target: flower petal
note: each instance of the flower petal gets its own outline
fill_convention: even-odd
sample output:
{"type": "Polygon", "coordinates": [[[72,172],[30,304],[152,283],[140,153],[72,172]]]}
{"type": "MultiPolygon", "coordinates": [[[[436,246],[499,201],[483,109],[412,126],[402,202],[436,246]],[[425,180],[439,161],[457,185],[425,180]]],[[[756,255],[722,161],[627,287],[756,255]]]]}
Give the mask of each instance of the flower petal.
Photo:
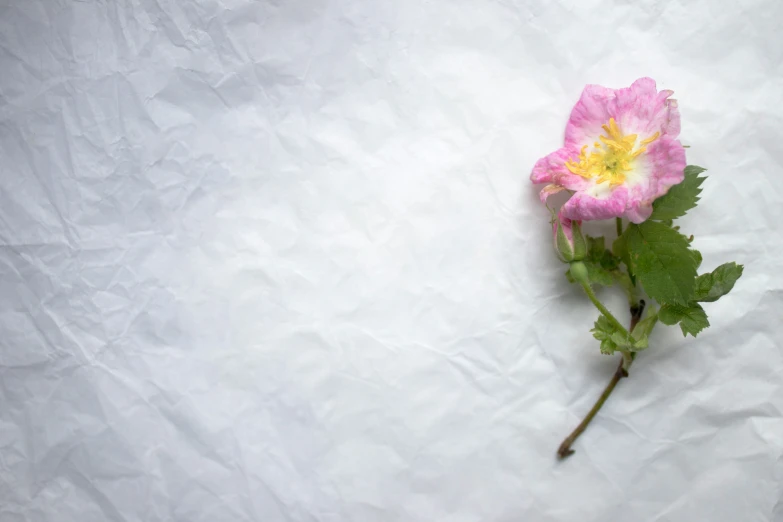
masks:
{"type": "Polygon", "coordinates": [[[622,216],[626,210],[628,198],[628,189],[623,186],[619,186],[607,194],[606,198],[597,198],[583,192],[577,193],[566,202],[561,210],[561,216],[574,220],[595,220],[608,219],[622,216]]]}
{"type": "Polygon", "coordinates": [[[605,189],[604,185],[594,186],[587,192],[579,192],[566,202],[562,210],[563,217],[579,220],[589,220],[608,219],[614,217],[624,217],[635,223],[641,223],[651,216],[653,200],[667,193],[670,187],[683,181],[686,162],[684,149],[678,140],[665,137],[650,145],[647,152],[639,157],[634,167],[633,179],[624,185],[609,189],[605,189]]]}
{"type": "Polygon", "coordinates": [[[565,165],[571,154],[570,150],[566,148],[561,148],[538,160],[534,166],[530,178],[533,183],[553,183],[555,176],[563,175],[569,172],[565,165]]]}
{"type": "Polygon", "coordinates": [[[573,109],[566,127],[565,144],[579,151],[583,145],[590,145],[598,140],[603,131],[602,125],[606,124],[611,116],[608,110],[609,104],[614,97],[614,90],[597,85],[587,85],[573,109]]]}
{"type": "Polygon", "coordinates": [[[640,140],[650,138],[657,133],[675,138],[680,134],[680,117],[676,101],[667,99],[674,93],[669,90],[657,91],[655,81],[649,78],[641,78],[633,83],[630,87],[616,90],[614,98],[608,105],[608,111],[615,120],[624,134],[637,134],[640,140]]]}
{"type": "Polygon", "coordinates": [[[669,137],[665,137],[651,144],[645,154],[652,166],[652,171],[657,181],[657,185],[653,199],[657,198],[667,193],[671,186],[681,183],[684,179],[684,170],[686,166],[686,156],[685,149],[678,140],[669,137]]]}
{"type": "Polygon", "coordinates": [[[533,183],[552,183],[563,187],[570,190],[581,190],[590,185],[589,181],[569,171],[565,165],[567,160],[578,157],[579,152],[567,147],[564,147],[538,160],[533,169],[530,178],[533,183]]]}
{"type": "Polygon", "coordinates": [[[615,90],[596,85],[587,85],[573,109],[566,127],[565,143],[572,148],[579,149],[585,145],[590,145],[599,140],[599,136],[603,133],[602,125],[606,125],[611,117],[615,119],[623,134],[638,134],[640,141],[652,137],[657,132],[661,135],[678,136],[680,131],[680,117],[676,101],[668,99],[674,92],[670,90],[657,91],[655,81],[650,78],[639,78],[630,87],[615,90]]]}
{"type": "Polygon", "coordinates": [[[635,166],[635,179],[628,184],[629,192],[628,207],[625,215],[631,222],[640,223],[647,219],[652,212],[652,204],[654,200],[666,194],[671,187],[683,181],[686,163],[685,150],[678,140],[667,137],[663,137],[650,145],[645,153],[639,157],[635,166]]]}
{"type": "Polygon", "coordinates": [[[544,187],[539,193],[539,197],[542,203],[546,203],[547,199],[552,195],[556,194],[566,189],[565,187],[555,184],[549,184],[544,187]]]}

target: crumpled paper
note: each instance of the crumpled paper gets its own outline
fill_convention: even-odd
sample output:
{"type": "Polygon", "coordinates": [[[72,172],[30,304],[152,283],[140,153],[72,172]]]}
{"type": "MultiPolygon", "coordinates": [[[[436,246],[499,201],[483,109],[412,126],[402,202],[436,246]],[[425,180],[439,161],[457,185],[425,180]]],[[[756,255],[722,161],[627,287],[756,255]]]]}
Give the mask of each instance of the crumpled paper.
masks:
{"type": "MultiPolygon", "coordinates": [[[[783,5],[769,0],[737,5],[709,2],[495,2],[170,0],[74,1],[0,1],[0,521],[218,521],[421,522],[783,520],[783,393],[781,233],[783,111],[778,27],[783,5]],[[556,447],[590,407],[616,366],[587,333],[598,314],[565,278],[551,250],[548,215],[526,177],[536,159],[560,145],[568,113],[586,82],[622,88],[641,76],[651,76],[678,98],[690,162],[709,168],[701,205],[680,223],[704,255],[705,270],[732,259],[745,265],[745,274],[729,297],[706,307],[713,326],[695,340],[661,327],[565,463],[555,461],[556,447]]],[[[626,319],[621,295],[602,290],[611,307],[626,319]]]]}

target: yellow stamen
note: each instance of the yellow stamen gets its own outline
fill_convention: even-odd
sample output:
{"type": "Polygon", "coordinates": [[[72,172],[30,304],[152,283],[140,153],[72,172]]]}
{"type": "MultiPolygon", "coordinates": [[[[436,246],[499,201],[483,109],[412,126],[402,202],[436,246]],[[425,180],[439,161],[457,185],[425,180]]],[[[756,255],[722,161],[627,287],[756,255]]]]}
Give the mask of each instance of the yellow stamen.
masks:
{"type": "Polygon", "coordinates": [[[626,148],[623,144],[613,140],[605,138],[604,136],[600,136],[599,138],[603,143],[609,147],[614,150],[623,150],[626,148]]]}
{"type": "Polygon", "coordinates": [[[653,142],[659,137],[660,134],[661,133],[657,132],[651,137],[641,141],[640,143],[641,145],[645,145],[649,144],[653,142]]]}
{"type": "Polygon", "coordinates": [[[593,143],[593,151],[587,152],[588,145],[583,146],[578,157],[568,160],[565,164],[566,168],[571,172],[587,179],[594,179],[597,184],[608,182],[612,187],[625,183],[627,173],[632,171],[636,158],[646,151],[645,145],[652,143],[660,136],[659,131],[649,138],[639,142],[638,149],[634,150],[637,146],[636,141],[639,135],[635,134],[624,135],[614,118],[610,118],[608,123],[601,126],[607,135],[599,135],[599,141],[593,143]]]}

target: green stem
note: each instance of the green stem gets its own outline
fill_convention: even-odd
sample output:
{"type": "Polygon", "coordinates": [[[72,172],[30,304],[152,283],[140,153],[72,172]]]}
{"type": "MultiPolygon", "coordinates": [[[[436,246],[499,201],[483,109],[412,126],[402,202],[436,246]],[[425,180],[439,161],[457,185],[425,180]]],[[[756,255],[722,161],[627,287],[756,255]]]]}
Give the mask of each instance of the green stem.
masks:
{"type": "Polygon", "coordinates": [[[588,297],[599,311],[609,320],[616,329],[623,333],[626,337],[630,337],[630,334],[599,300],[588,282],[580,282],[581,285],[588,297]]]}
{"type": "MultiPolygon", "coordinates": [[[[558,449],[557,454],[561,461],[575,452],[571,447],[576,440],[586,429],[589,424],[597,414],[611,394],[621,378],[628,376],[628,369],[632,363],[635,354],[624,352],[623,357],[620,362],[610,381],[602,393],[597,401],[585,417],[567,438],[563,442],[558,449]]],[[[631,310],[632,315],[631,322],[631,329],[633,329],[639,321],[644,311],[644,303],[642,300],[641,305],[631,310]]]]}
{"type": "Polygon", "coordinates": [[[622,235],[623,230],[623,226],[622,219],[623,218],[617,217],[615,221],[616,225],[616,229],[617,235],[618,237],[622,235]]]}
{"type": "Polygon", "coordinates": [[[636,289],[628,274],[622,271],[618,268],[613,271],[613,275],[624,291],[628,300],[629,306],[632,310],[639,305],[636,295],[636,289]]]}
{"type": "MultiPolygon", "coordinates": [[[[646,306],[646,302],[642,299],[637,303],[630,308],[631,316],[630,329],[628,330],[632,333],[641,319],[644,312],[646,306]]],[[[657,312],[653,306],[652,308],[652,312],[657,318],[657,312]]]]}

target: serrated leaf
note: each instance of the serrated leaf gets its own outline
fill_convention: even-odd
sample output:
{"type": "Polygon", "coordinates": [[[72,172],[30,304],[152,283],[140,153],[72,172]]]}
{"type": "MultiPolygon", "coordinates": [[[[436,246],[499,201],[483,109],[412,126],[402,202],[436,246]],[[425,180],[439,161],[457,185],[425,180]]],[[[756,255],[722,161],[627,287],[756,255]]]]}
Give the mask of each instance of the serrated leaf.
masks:
{"type": "Polygon", "coordinates": [[[586,236],[588,251],[588,257],[594,257],[602,255],[602,254],[605,249],[605,239],[603,236],[595,237],[589,236],[586,236]]]}
{"type": "Polygon", "coordinates": [[[626,231],[621,235],[617,237],[612,246],[612,250],[614,255],[620,259],[627,265],[629,264],[627,260],[628,255],[627,240],[627,228],[626,231]]]}
{"type": "Polygon", "coordinates": [[[594,337],[598,340],[602,340],[609,339],[612,333],[615,329],[609,322],[604,315],[600,315],[596,321],[594,327],[591,331],[594,337]]]}
{"type": "Polygon", "coordinates": [[[635,287],[636,281],[629,255],[627,239],[628,237],[628,228],[627,230],[613,242],[612,249],[613,255],[620,260],[626,265],[631,282],[635,287]]]}
{"type": "Polygon", "coordinates": [[[620,260],[614,256],[612,252],[605,247],[605,239],[603,236],[599,237],[592,237],[588,236],[587,241],[588,247],[587,260],[591,261],[598,265],[602,268],[609,271],[616,269],[619,266],[620,260]]]}
{"type": "Polygon", "coordinates": [[[586,261],[585,265],[587,269],[589,278],[592,283],[599,284],[605,286],[610,286],[614,283],[614,279],[611,273],[603,268],[600,265],[590,261],[586,261]]]}
{"type": "Polygon", "coordinates": [[[611,336],[612,342],[619,348],[627,349],[631,344],[630,340],[628,339],[626,335],[619,331],[614,331],[611,336]]]}
{"type": "Polygon", "coordinates": [[[692,303],[686,306],[666,304],[661,307],[658,315],[662,323],[669,325],[673,325],[679,323],[684,336],[690,333],[694,338],[699,332],[710,326],[705,310],[697,303],[692,303]]]}
{"type": "MultiPolygon", "coordinates": [[[[606,286],[611,286],[615,281],[612,273],[604,269],[599,265],[591,261],[585,260],[583,262],[587,270],[589,279],[591,283],[606,286]]],[[[575,282],[575,281],[569,268],[566,272],[566,277],[570,284],[575,282]]]]}
{"type": "Polygon", "coordinates": [[[693,165],[685,166],[684,176],[684,180],[677,185],[672,186],[666,194],[653,202],[653,212],[649,219],[661,221],[672,220],[685,215],[687,211],[695,207],[700,198],[698,197],[701,192],[700,186],[706,178],[698,176],[707,169],[693,165]]]}
{"type": "Polygon", "coordinates": [[[741,276],[744,269],[744,265],[739,265],[734,262],[730,262],[720,266],[710,273],[698,276],[696,280],[695,291],[695,300],[703,302],[714,302],[731,291],[737,281],[741,276]]]}
{"type": "Polygon", "coordinates": [[[637,351],[644,349],[648,347],[648,338],[658,320],[657,313],[652,309],[648,316],[638,322],[631,333],[632,336],[635,341],[633,346],[636,352],[637,351]]]}
{"type": "Polygon", "coordinates": [[[691,248],[691,253],[694,258],[696,265],[696,269],[697,269],[701,266],[703,259],[702,255],[701,254],[698,250],[692,249],[691,248]]]}
{"type": "Polygon", "coordinates": [[[686,305],[693,298],[696,275],[696,259],[689,248],[689,243],[683,235],[664,224],[648,220],[639,225],[631,224],[622,235],[626,238],[631,271],[638,277],[648,295],[661,303],[686,305]]]}
{"type": "Polygon", "coordinates": [[[611,354],[618,350],[618,346],[611,340],[612,335],[616,330],[606,318],[604,315],[600,315],[596,321],[594,327],[591,331],[595,339],[601,341],[600,349],[603,354],[611,354]]]}
{"type": "Polygon", "coordinates": [[[619,330],[602,314],[596,321],[594,327],[591,331],[594,337],[601,342],[601,352],[605,354],[611,354],[618,350],[631,351],[635,350],[636,340],[628,337],[626,334],[619,330]]]}
{"type": "MultiPolygon", "coordinates": [[[[588,277],[591,283],[607,286],[613,285],[615,281],[612,271],[618,267],[620,261],[610,251],[605,248],[605,241],[604,237],[595,237],[587,236],[587,253],[583,262],[587,269],[588,273],[588,277]]],[[[569,269],[566,273],[569,282],[573,283],[574,281],[569,269]]]]}
{"type": "Polygon", "coordinates": [[[636,339],[646,338],[651,332],[658,320],[658,317],[656,313],[651,313],[646,318],[639,321],[632,332],[632,336],[636,339]]]}

